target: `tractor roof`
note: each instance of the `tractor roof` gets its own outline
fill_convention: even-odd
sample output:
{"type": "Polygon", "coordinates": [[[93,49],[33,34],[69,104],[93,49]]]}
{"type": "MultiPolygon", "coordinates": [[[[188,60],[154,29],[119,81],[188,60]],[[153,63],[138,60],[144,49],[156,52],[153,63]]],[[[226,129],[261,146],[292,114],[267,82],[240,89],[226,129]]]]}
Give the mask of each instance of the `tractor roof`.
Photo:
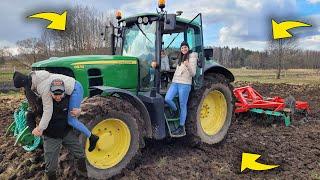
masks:
{"type": "MultiPolygon", "coordinates": [[[[128,20],[130,21],[135,20],[139,17],[152,17],[150,16],[155,17],[156,17],[159,15],[155,13],[140,13],[142,14],[137,14],[133,16],[126,17],[121,19],[120,22],[123,21],[128,21],[128,20]]],[[[178,22],[188,24],[191,20],[179,17],[177,17],[176,20],[178,22]]],[[[192,25],[200,27],[199,26],[201,25],[194,21],[190,23],[193,24],[192,25]]]]}

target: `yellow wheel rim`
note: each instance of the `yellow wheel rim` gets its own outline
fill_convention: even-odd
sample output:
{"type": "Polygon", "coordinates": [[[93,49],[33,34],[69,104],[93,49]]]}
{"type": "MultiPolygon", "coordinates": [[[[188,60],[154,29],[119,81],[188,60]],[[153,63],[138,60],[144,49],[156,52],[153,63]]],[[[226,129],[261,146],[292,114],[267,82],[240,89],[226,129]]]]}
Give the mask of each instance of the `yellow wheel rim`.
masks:
{"type": "Polygon", "coordinates": [[[91,152],[88,151],[89,144],[89,140],[87,138],[85,150],[86,152],[86,156],[90,164],[95,167],[101,169],[105,169],[110,168],[116,165],[124,158],[127,153],[129,149],[131,140],[131,136],[130,131],[128,127],[124,122],[119,119],[106,119],[97,124],[92,130],[93,134],[100,136],[95,149],[91,152]]]}
{"type": "Polygon", "coordinates": [[[200,118],[200,123],[203,130],[207,135],[214,135],[218,133],[220,131],[224,124],[226,119],[227,111],[227,104],[224,94],[219,91],[215,90],[207,94],[204,100],[201,107],[200,118]]]}

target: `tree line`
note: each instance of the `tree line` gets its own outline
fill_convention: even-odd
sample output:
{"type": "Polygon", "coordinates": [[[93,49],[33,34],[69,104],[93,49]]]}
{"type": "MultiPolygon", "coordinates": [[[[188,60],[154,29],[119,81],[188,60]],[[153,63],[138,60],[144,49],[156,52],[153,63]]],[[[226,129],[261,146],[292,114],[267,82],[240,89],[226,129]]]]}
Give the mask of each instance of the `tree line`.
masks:
{"type": "Polygon", "coordinates": [[[280,64],[281,69],[295,69],[299,68],[314,69],[320,69],[320,51],[308,50],[302,50],[296,47],[297,42],[293,42],[292,45],[282,44],[278,42],[269,42],[269,46],[266,50],[262,51],[254,51],[236,47],[235,48],[231,48],[227,46],[223,47],[213,47],[213,57],[216,61],[225,66],[231,68],[243,68],[243,67],[255,69],[278,69],[280,64]]]}

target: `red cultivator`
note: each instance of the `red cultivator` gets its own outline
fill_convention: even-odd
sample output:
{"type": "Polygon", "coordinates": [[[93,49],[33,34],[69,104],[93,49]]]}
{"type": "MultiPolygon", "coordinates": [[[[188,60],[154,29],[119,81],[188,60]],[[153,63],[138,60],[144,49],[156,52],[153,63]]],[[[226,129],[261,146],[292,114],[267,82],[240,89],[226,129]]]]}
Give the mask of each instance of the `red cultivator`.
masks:
{"type": "Polygon", "coordinates": [[[238,113],[247,112],[251,112],[261,114],[265,114],[271,116],[283,117],[285,122],[286,126],[290,125],[291,121],[290,120],[290,115],[295,113],[297,111],[308,112],[310,111],[308,102],[297,101],[292,97],[284,99],[278,96],[271,98],[265,98],[259,94],[256,90],[249,86],[244,86],[246,87],[235,88],[233,92],[237,100],[235,112],[238,113]]]}

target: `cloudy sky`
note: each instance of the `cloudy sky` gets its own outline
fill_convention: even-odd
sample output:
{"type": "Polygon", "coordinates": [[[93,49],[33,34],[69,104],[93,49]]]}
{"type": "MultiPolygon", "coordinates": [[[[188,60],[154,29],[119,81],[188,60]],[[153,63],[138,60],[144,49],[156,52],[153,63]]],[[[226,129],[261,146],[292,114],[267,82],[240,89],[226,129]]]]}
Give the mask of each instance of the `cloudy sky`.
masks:
{"type": "MultiPolygon", "coordinates": [[[[271,38],[271,18],[275,19],[277,22],[287,20],[297,20],[312,24],[312,27],[296,29],[292,31],[296,36],[299,36],[299,46],[304,49],[320,50],[320,0],[223,0],[225,1],[217,0],[167,0],[166,11],[173,13],[179,10],[184,12],[182,17],[191,18],[195,16],[200,12],[203,14],[204,34],[205,45],[220,46],[241,47],[254,50],[263,50],[266,46],[266,42],[271,38]]],[[[117,9],[123,10],[124,16],[129,16],[137,13],[146,12],[155,12],[157,5],[157,0],[122,0],[117,3],[112,0],[60,0],[56,1],[50,0],[1,0],[0,5],[0,21],[1,25],[0,32],[0,46],[8,46],[14,48],[16,41],[32,37],[39,37],[42,29],[46,27],[46,23],[44,20],[28,19],[26,17],[38,12],[61,12],[77,4],[89,6],[94,8],[102,12],[113,12],[117,9]]]]}

